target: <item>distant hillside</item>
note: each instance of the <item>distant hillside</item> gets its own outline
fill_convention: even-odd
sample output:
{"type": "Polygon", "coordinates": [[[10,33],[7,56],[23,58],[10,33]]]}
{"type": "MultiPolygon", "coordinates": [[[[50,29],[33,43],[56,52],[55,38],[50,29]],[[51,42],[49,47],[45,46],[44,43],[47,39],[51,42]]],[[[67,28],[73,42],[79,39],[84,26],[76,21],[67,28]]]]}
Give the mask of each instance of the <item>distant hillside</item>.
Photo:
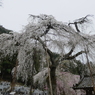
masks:
{"type": "Polygon", "coordinates": [[[10,34],[8,33],[12,31],[10,30],[9,30],[0,25],[0,34],[5,33],[10,34]]]}

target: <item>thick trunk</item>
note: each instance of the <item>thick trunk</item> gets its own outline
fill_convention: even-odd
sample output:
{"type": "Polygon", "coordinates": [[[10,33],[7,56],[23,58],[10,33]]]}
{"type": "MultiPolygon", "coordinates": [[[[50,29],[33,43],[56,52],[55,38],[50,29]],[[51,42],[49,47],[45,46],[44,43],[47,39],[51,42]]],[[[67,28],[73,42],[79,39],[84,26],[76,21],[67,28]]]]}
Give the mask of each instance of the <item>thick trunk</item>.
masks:
{"type": "Polygon", "coordinates": [[[56,73],[55,75],[56,71],[56,67],[50,67],[50,73],[51,79],[52,89],[53,95],[57,95],[57,91],[56,78],[56,73]]]}
{"type": "Polygon", "coordinates": [[[31,81],[30,92],[30,94],[28,95],[33,95],[33,78],[32,76],[31,81]]]}

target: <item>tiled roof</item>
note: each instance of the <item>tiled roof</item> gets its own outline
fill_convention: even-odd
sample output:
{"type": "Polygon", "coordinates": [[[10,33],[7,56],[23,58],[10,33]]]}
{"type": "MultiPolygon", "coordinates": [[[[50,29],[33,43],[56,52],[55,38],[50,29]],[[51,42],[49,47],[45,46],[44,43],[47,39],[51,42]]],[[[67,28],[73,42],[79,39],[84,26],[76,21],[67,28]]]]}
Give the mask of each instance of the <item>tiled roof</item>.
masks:
{"type": "MultiPolygon", "coordinates": [[[[90,76],[85,76],[84,78],[80,80],[81,81],[72,88],[76,89],[79,89],[92,88],[93,86],[92,80],[90,76]]],[[[92,77],[94,81],[94,85],[95,83],[95,76],[92,77]]]]}

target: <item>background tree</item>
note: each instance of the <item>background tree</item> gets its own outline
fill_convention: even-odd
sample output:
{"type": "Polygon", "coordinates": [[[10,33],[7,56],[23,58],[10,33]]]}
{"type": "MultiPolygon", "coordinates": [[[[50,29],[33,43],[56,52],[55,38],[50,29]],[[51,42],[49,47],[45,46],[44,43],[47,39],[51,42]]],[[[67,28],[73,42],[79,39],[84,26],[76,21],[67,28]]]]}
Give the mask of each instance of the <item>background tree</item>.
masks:
{"type": "Polygon", "coordinates": [[[69,72],[73,74],[80,75],[82,77],[83,77],[85,68],[85,64],[83,63],[79,60],[75,60],[77,59],[73,60],[65,60],[61,63],[60,64],[58,67],[58,69],[62,72],[69,72]]]}
{"type": "MultiPolygon", "coordinates": [[[[10,59],[9,56],[5,56],[7,57],[1,59],[0,62],[0,68],[1,74],[0,72],[1,79],[7,79],[11,81],[12,78],[11,73],[12,70],[15,65],[14,62],[15,64],[15,56],[14,54],[13,59],[10,59]]],[[[7,29],[2,26],[0,26],[0,34],[6,33],[7,34],[8,34],[13,31],[7,29]]]]}
{"type": "Polygon", "coordinates": [[[2,26],[0,26],[0,34],[4,33],[8,34],[13,31],[7,29],[2,26]]]}

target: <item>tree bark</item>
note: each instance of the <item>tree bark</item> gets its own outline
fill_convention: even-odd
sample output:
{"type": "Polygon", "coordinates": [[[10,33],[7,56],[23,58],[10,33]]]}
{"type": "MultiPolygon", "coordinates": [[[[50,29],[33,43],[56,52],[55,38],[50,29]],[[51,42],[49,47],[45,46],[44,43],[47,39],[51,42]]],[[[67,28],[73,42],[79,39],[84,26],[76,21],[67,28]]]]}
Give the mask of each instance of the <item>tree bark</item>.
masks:
{"type": "Polygon", "coordinates": [[[51,79],[52,89],[53,95],[57,95],[57,91],[56,78],[56,67],[50,67],[50,73],[51,79]]]}
{"type": "MultiPolygon", "coordinates": [[[[29,95],[33,95],[33,90],[34,88],[33,88],[33,76],[31,77],[30,94],[29,95]]],[[[33,75],[33,74],[32,74],[33,75]]]]}

